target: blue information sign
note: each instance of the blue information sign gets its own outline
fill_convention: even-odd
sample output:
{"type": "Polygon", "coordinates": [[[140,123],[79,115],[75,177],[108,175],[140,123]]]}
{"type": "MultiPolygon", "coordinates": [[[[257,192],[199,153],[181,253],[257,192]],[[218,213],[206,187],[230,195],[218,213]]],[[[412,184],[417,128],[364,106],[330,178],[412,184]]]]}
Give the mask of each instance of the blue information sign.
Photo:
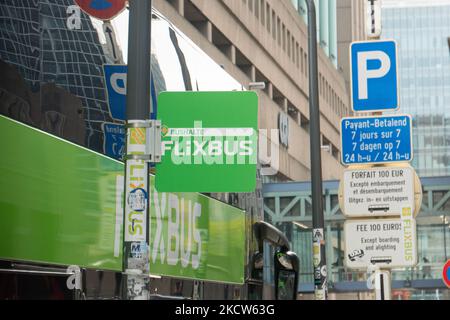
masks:
{"type": "Polygon", "coordinates": [[[104,135],[104,153],[109,156],[116,159],[121,159],[125,151],[125,143],[126,145],[125,136],[126,138],[125,131],[125,126],[121,124],[109,123],[104,123],[102,124],[104,135]]]}
{"type": "MultiPolygon", "coordinates": [[[[127,74],[128,69],[126,65],[104,65],[104,72],[110,112],[112,118],[116,120],[120,120],[124,121],[126,116],[125,112],[126,110],[126,96],[127,74]]],[[[151,100],[154,112],[151,113],[150,118],[152,119],[156,119],[157,103],[157,95],[154,84],[153,77],[151,77],[151,100]]]]}
{"type": "Polygon", "coordinates": [[[411,119],[410,115],[394,115],[392,116],[366,117],[350,118],[342,118],[341,123],[342,162],[344,165],[357,164],[382,163],[412,161],[412,142],[411,119]]]}
{"type": "Polygon", "coordinates": [[[398,89],[397,60],[397,49],[396,42],[392,40],[383,40],[381,41],[355,42],[351,44],[350,49],[351,73],[351,93],[352,109],[357,112],[397,110],[399,106],[398,89]]]}
{"type": "Polygon", "coordinates": [[[111,116],[113,119],[125,121],[126,103],[126,95],[127,73],[127,65],[104,65],[104,72],[107,91],[108,99],[111,116]]]}

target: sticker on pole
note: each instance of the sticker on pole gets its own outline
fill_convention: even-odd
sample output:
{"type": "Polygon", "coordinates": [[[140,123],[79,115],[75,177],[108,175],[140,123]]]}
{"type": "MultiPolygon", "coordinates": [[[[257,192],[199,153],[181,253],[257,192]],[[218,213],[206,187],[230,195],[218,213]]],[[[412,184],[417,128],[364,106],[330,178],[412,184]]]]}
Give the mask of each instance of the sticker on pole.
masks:
{"type": "Polygon", "coordinates": [[[341,201],[343,214],[349,217],[384,216],[401,215],[404,208],[415,211],[415,179],[414,170],[409,167],[380,167],[379,168],[348,170],[344,170],[343,188],[342,193],[343,201],[341,201]]]}
{"type": "Polygon", "coordinates": [[[85,12],[89,15],[95,18],[102,20],[110,20],[116,16],[125,9],[126,4],[126,0],[75,0],[75,3],[85,12]]]}
{"type": "Polygon", "coordinates": [[[356,164],[370,164],[400,162],[407,162],[412,160],[412,134],[411,117],[408,115],[395,115],[391,116],[367,117],[346,117],[341,120],[342,163],[345,165],[356,164]]]}
{"type": "Polygon", "coordinates": [[[233,91],[229,92],[162,92],[158,98],[158,118],[162,123],[162,160],[156,167],[156,190],[163,192],[253,192],[256,186],[256,175],[258,132],[258,98],[255,92],[244,92],[233,91]]]}
{"type": "Polygon", "coordinates": [[[345,241],[345,263],[346,267],[354,269],[366,269],[372,265],[376,265],[382,268],[405,267],[411,267],[417,264],[417,259],[416,223],[411,214],[411,211],[405,210],[406,218],[386,219],[358,220],[348,220],[344,223],[345,241]]]}
{"type": "Polygon", "coordinates": [[[450,260],[448,260],[444,266],[442,275],[444,283],[445,283],[448,288],[450,288],[450,260]]]}

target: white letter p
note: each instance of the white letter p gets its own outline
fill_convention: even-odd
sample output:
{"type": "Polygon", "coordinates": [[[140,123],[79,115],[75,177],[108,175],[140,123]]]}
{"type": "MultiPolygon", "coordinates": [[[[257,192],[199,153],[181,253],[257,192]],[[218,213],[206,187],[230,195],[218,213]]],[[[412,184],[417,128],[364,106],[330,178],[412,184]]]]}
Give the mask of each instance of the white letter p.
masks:
{"type": "Polygon", "coordinates": [[[390,58],[385,52],[381,51],[369,51],[365,52],[358,52],[357,61],[358,59],[358,99],[362,100],[364,99],[368,99],[368,79],[381,78],[385,76],[389,72],[391,65],[390,58]],[[379,60],[381,63],[380,68],[371,70],[367,70],[367,60],[379,60]]]}

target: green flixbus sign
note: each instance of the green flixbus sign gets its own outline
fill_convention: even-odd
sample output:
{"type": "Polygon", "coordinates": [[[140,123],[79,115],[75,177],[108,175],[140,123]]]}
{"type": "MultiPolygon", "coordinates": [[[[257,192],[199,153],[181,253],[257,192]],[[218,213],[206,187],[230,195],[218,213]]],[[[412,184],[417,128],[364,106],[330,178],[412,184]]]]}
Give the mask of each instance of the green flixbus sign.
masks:
{"type": "MultiPolygon", "coordinates": [[[[0,160],[0,258],[4,259],[61,265],[76,265],[87,268],[121,271],[122,267],[124,165],[119,162],[0,115],[0,145],[3,155],[0,160]]],[[[245,215],[243,211],[197,193],[166,193],[155,190],[154,178],[150,178],[150,270],[151,274],[232,283],[244,283],[245,238],[245,215]]]]}
{"type": "Polygon", "coordinates": [[[156,165],[156,189],[160,191],[179,192],[253,192],[256,185],[256,174],[258,134],[258,99],[255,92],[234,91],[230,92],[163,92],[158,97],[158,118],[162,123],[162,162],[156,165]]]}

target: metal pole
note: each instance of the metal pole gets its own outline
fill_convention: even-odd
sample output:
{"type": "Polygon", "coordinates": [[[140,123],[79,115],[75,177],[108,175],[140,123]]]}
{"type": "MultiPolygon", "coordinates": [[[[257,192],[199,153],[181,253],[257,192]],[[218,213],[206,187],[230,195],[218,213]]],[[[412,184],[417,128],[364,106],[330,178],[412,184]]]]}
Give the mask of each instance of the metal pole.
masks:
{"type": "Polygon", "coordinates": [[[373,35],[375,32],[375,0],[369,0],[371,7],[371,11],[370,15],[371,19],[371,31],[373,35]]]}
{"type": "Polygon", "coordinates": [[[447,230],[446,225],[447,227],[446,220],[446,215],[444,215],[443,224],[443,231],[444,235],[443,233],[444,239],[444,250],[445,260],[446,262],[448,258],[447,253],[446,235],[446,228],[447,230]]]}
{"type": "Polygon", "coordinates": [[[318,86],[317,43],[316,18],[316,10],[313,0],[306,0],[306,4],[308,9],[308,41],[309,63],[309,101],[310,123],[311,181],[312,185],[311,189],[312,193],[313,241],[313,254],[314,274],[315,300],[326,300],[328,295],[327,284],[327,275],[325,247],[324,224],[324,218],[322,188],[321,155],[320,120],[318,86]]]}
{"type": "Polygon", "coordinates": [[[125,164],[124,225],[123,266],[125,278],[123,282],[123,298],[129,300],[146,300],[150,299],[149,240],[149,176],[148,162],[138,157],[146,153],[147,133],[146,121],[150,116],[151,109],[150,102],[151,16],[152,0],[129,0],[129,33],[126,118],[127,138],[125,164]]]}

